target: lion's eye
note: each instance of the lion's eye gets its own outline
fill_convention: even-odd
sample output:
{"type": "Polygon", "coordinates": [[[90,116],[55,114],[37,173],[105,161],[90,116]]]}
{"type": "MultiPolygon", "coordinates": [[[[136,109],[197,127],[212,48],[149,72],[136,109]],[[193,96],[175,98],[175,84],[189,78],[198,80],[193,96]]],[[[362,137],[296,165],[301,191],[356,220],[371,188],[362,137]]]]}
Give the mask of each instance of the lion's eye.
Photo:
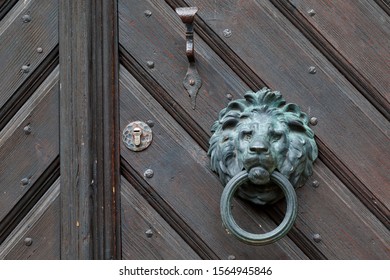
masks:
{"type": "Polygon", "coordinates": [[[273,131],[272,134],[272,139],[273,141],[277,141],[281,139],[283,135],[283,133],[279,131],[273,131]]]}
{"type": "Polygon", "coordinates": [[[242,137],[244,141],[250,141],[252,138],[252,132],[250,131],[245,131],[247,132],[243,132],[243,137],[242,137]]]}

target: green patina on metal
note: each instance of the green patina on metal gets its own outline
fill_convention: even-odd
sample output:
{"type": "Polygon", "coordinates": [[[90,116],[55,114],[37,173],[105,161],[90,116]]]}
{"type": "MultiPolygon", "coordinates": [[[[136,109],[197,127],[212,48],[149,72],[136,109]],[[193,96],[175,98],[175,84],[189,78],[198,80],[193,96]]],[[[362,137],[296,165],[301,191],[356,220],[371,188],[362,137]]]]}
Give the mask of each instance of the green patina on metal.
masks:
{"type": "Polygon", "coordinates": [[[245,169],[248,174],[248,180],[240,185],[237,192],[239,196],[254,203],[262,205],[273,203],[284,197],[283,191],[270,180],[272,174],[275,170],[285,176],[294,188],[301,187],[312,173],[313,161],[317,158],[318,152],[314,138],[314,134],[310,127],[307,115],[295,104],[287,103],[278,91],[272,91],[266,87],[257,92],[247,92],[242,99],[232,101],[219,113],[219,118],[212,127],[213,134],[210,140],[210,145],[208,153],[211,159],[211,167],[219,176],[221,182],[225,185],[236,175],[245,169]]]}

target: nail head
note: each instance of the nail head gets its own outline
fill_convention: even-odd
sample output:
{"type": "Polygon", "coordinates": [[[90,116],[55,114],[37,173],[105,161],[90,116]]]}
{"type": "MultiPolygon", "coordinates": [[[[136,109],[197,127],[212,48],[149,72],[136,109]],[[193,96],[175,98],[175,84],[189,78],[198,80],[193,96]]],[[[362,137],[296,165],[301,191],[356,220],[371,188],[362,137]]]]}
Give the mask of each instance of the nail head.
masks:
{"type": "Polygon", "coordinates": [[[225,29],[224,31],[223,29],[223,33],[224,37],[228,38],[231,37],[232,33],[233,32],[229,29],[225,29]]]}
{"type": "Polygon", "coordinates": [[[315,74],[317,72],[316,67],[312,66],[310,67],[309,68],[309,73],[311,74],[315,74]]]}
{"type": "Polygon", "coordinates": [[[146,10],[145,9],[144,14],[146,17],[150,17],[152,14],[153,13],[149,10],[146,10]]]}
{"type": "Polygon", "coordinates": [[[315,233],[317,234],[313,234],[313,240],[317,243],[321,242],[322,240],[321,236],[319,235],[321,234],[315,233]]]}
{"type": "Polygon", "coordinates": [[[317,180],[315,180],[312,182],[312,185],[314,188],[318,188],[320,184],[319,183],[317,180]]]}
{"type": "Polygon", "coordinates": [[[27,135],[31,134],[32,130],[30,125],[26,125],[23,129],[26,135],[27,135]]]}
{"type": "Polygon", "coordinates": [[[144,173],[144,177],[148,178],[152,178],[154,175],[154,171],[151,169],[147,169],[144,173]]]}
{"type": "Polygon", "coordinates": [[[317,13],[313,10],[315,9],[310,9],[309,11],[308,9],[308,14],[311,16],[313,16],[317,13]]]}
{"type": "Polygon", "coordinates": [[[237,258],[233,255],[229,255],[228,258],[228,260],[234,260],[237,258]]]}
{"type": "Polygon", "coordinates": [[[21,184],[24,186],[28,185],[29,183],[29,179],[28,178],[24,178],[21,180],[21,184]]]}
{"type": "Polygon", "coordinates": [[[310,124],[314,126],[318,124],[318,119],[315,117],[311,117],[310,120],[310,124]]]}
{"type": "Polygon", "coordinates": [[[153,126],[154,128],[154,121],[153,120],[149,120],[147,121],[146,122],[146,123],[148,126],[152,128],[153,126]]]}
{"type": "Polygon", "coordinates": [[[148,229],[145,233],[147,237],[147,238],[151,238],[153,235],[153,231],[150,229],[148,229]]]}
{"type": "Polygon", "coordinates": [[[27,14],[25,15],[23,15],[22,18],[23,22],[26,23],[30,22],[31,20],[31,16],[27,14]]]}
{"type": "Polygon", "coordinates": [[[153,61],[147,61],[147,67],[151,69],[153,69],[155,65],[153,61]]]}
{"type": "Polygon", "coordinates": [[[38,53],[42,53],[43,51],[44,50],[40,47],[38,47],[37,50],[38,53]]]}
{"type": "Polygon", "coordinates": [[[27,246],[31,246],[33,241],[32,238],[27,237],[26,239],[25,237],[24,244],[27,246]]]}
{"type": "Polygon", "coordinates": [[[226,96],[229,101],[233,99],[233,95],[230,93],[229,92],[226,96]]]}
{"type": "Polygon", "coordinates": [[[23,65],[22,68],[21,68],[24,73],[29,73],[30,71],[30,66],[28,65],[23,65]]]}

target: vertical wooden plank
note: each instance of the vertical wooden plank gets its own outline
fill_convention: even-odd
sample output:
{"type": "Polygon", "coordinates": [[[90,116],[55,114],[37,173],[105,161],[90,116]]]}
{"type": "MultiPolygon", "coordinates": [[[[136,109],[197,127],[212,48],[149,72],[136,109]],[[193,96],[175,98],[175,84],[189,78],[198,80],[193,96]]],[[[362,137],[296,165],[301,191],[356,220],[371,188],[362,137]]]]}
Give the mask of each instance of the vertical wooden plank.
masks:
{"type": "Polygon", "coordinates": [[[120,234],[121,230],[120,221],[120,173],[119,118],[119,96],[118,85],[119,81],[118,36],[117,1],[110,1],[100,0],[98,1],[93,1],[95,11],[93,22],[94,31],[92,32],[94,45],[93,50],[93,60],[96,64],[93,68],[96,72],[93,92],[95,113],[94,114],[95,130],[93,134],[95,137],[95,161],[97,165],[96,171],[95,200],[95,216],[96,232],[95,253],[94,257],[101,259],[121,259],[121,245],[120,234]]]}
{"type": "Polygon", "coordinates": [[[61,243],[61,259],[110,259],[120,257],[118,221],[119,220],[117,208],[119,195],[118,187],[119,177],[118,131],[117,86],[118,77],[117,56],[117,30],[116,1],[91,0],[71,1],[62,0],[60,4],[59,16],[60,54],[60,84],[61,96],[60,100],[61,182],[62,223],[61,233],[63,237],[61,243]]]}

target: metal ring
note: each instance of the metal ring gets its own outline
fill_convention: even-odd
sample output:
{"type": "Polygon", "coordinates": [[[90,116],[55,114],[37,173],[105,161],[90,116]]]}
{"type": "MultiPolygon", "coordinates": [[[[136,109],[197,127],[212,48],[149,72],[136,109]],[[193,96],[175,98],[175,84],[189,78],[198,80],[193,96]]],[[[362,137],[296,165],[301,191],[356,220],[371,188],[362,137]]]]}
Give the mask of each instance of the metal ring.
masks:
{"type": "Polygon", "coordinates": [[[264,245],[272,243],[278,240],[288,233],[295,221],[297,214],[297,199],[295,191],[288,179],[279,172],[275,171],[271,174],[271,181],[277,184],[283,191],[285,195],[287,203],[287,207],[285,217],[278,227],[271,231],[263,234],[256,234],[247,232],[237,225],[232,215],[231,204],[232,197],[239,186],[243,183],[248,180],[248,175],[247,171],[242,171],[234,176],[227,184],[222,194],[220,209],[223,223],[225,228],[232,234],[241,241],[251,245],[264,245]]]}

